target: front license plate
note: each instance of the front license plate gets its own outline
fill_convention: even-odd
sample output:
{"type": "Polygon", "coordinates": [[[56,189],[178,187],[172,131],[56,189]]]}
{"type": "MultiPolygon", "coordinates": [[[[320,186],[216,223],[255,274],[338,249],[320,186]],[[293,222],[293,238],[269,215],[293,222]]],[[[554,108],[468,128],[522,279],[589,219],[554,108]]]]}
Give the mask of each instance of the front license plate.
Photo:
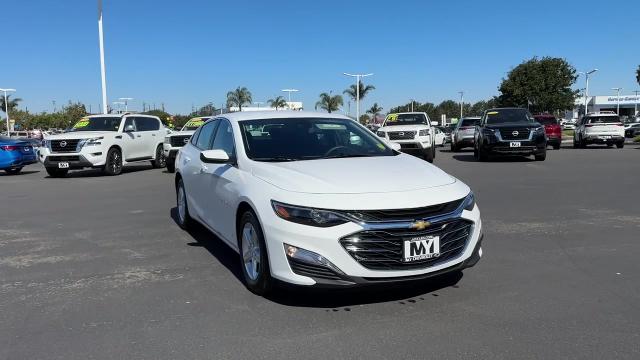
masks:
{"type": "Polygon", "coordinates": [[[414,238],[404,241],[404,247],[403,262],[409,262],[440,257],[440,240],[439,236],[423,236],[414,238]]]}
{"type": "Polygon", "coordinates": [[[521,146],[521,142],[510,142],[510,147],[512,148],[516,148],[521,146]]]}
{"type": "Polygon", "coordinates": [[[600,136],[601,139],[611,139],[611,136],[606,135],[604,136],[600,136]]]}
{"type": "Polygon", "coordinates": [[[58,168],[62,169],[66,169],[69,168],[69,163],[67,162],[59,162],[58,164],[58,168]]]}

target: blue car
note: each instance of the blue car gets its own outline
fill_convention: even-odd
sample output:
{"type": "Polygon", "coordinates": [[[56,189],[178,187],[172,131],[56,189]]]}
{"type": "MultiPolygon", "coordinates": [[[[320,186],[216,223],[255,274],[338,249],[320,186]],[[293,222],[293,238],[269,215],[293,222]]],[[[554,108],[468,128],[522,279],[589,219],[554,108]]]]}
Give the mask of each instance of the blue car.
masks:
{"type": "Polygon", "coordinates": [[[37,159],[33,146],[29,142],[19,139],[13,139],[6,137],[0,135],[0,170],[4,170],[8,174],[18,174],[25,165],[36,163],[37,159]]]}

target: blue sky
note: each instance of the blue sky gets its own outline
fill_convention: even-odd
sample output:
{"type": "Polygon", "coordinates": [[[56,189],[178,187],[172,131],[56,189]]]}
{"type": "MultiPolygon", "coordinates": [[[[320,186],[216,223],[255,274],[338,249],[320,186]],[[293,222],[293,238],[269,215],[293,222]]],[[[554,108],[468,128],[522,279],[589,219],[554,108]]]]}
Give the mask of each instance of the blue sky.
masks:
{"type": "MultiPolygon", "coordinates": [[[[371,72],[376,74],[366,80],[378,88],[363,102],[366,109],[375,101],[387,109],[411,99],[435,102],[458,97],[457,91],[464,90],[469,101],[485,99],[497,94],[497,86],[510,68],[533,56],[563,56],[579,70],[600,68],[590,83],[590,94],[612,94],[611,87],[623,87],[625,94],[638,89],[633,75],[640,62],[638,41],[640,2],[633,0],[606,2],[562,0],[517,1],[225,1],[104,0],[105,41],[109,101],[115,101],[119,97],[134,97],[133,107],[140,109],[143,101],[149,104],[164,102],[167,111],[185,113],[212,100],[218,106],[223,102],[227,91],[241,85],[251,89],[255,102],[285,94],[279,90],[291,87],[301,90],[293,99],[304,101],[306,109],[312,109],[320,92],[340,93],[353,82],[342,72],[371,72]]],[[[2,25],[10,44],[0,58],[0,87],[14,87],[30,111],[51,110],[55,99],[58,107],[70,100],[91,104],[94,113],[101,102],[96,0],[15,0],[2,3],[2,25]]],[[[584,78],[579,78],[577,87],[584,87],[584,78]]]]}

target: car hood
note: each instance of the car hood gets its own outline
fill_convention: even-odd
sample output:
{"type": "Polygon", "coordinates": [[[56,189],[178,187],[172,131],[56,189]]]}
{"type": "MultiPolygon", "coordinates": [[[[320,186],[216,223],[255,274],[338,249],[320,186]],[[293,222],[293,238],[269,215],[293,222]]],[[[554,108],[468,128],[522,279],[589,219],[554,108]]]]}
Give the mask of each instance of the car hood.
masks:
{"type": "Polygon", "coordinates": [[[78,132],[70,132],[53,135],[46,136],[45,138],[48,140],[58,140],[79,139],[84,139],[98,137],[108,135],[117,134],[113,131],[80,131],[78,132]]]}
{"type": "Polygon", "coordinates": [[[427,125],[421,124],[423,125],[399,125],[385,126],[378,129],[378,131],[388,131],[386,132],[393,131],[393,132],[400,131],[418,131],[423,129],[427,129],[430,127],[427,125]]]}
{"type": "Polygon", "coordinates": [[[252,174],[257,177],[283,190],[300,193],[321,194],[349,194],[403,192],[442,186],[454,183],[456,180],[437,167],[410,155],[400,154],[396,156],[331,159],[285,162],[277,163],[253,162],[252,174]]]}
{"type": "Polygon", "coordinates": [[[494,129],[507,128],[536,128],[542,126],[538,123],[530,123],[516,122],[512,122],[512,123],[490,124],[484,125],[488,128],[494,129]]]}
{"type": "Polygon", "coordinates": [[[187,130],[183,131],[176,131],[172,132],[167,136],[186,136],[184,135],[190,136],[194,134],[195,132],[195,130],[187,130]]]}

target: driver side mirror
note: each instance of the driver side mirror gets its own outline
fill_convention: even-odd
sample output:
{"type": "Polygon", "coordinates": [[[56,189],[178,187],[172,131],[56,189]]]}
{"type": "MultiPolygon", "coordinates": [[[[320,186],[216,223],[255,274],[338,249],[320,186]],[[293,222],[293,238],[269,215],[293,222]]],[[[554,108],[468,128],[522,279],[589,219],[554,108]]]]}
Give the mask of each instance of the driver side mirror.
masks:
{"type": "Polygon", "coordinates": [[[126,125],[124,129],[124,132],[134,132],[135,130],[134,126],[131,124],[127,125],[126,125]]]}
{"type": "Polygon", "coordinates": [[[227,153],[224,150],[217,149],[213,150],[205,150],[200,153],[200,160],[205,163],[223,164],[229,162],[230,159],[227,153]]]}

